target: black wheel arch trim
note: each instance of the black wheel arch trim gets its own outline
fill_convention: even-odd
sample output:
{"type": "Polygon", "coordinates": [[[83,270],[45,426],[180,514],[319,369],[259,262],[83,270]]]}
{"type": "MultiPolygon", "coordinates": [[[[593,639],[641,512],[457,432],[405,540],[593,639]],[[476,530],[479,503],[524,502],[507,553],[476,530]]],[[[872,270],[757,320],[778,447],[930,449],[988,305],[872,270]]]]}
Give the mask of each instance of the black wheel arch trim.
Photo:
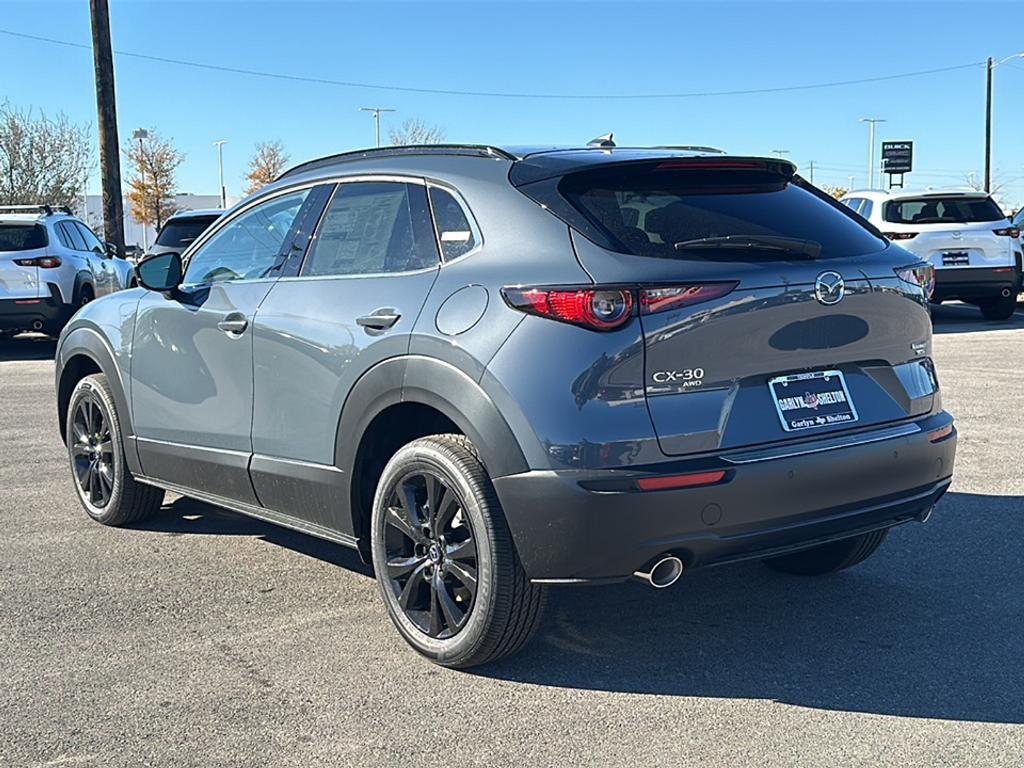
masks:
{"type": "Polygon", "coordinates": [[[96,329],[86,326],[78,326],[62,335],[57,351],[55,371],[55,388],[58,401],[58,426],[62,439],[66,441],[65,429],[66,405],[61,402],[61,386],[68,362],[79,355],[91,360],[107,378],[117,409],[117,416],[129,470],[134,474],[141,473],[141,464],[137,454],[130,408],[120,370],[113,351],[105,338],[96,329]]]}
{"type": "Polygon", "coordinates": [[[76,309],[80,302],[81,289],[87,284],[92,289],[95,298],[95,287],[92,274],[87,270],[81,270],[76,274],[73,289],[73,295],[69,301],[68,296],[64,298],[65,302],[71,302],[76,309]]]}
{"type": "Polygon", "coordinates": [[[492,478],[527,471],[528,463],[512,430],[496,406],[477,381],[457,367],[437,359],[414,355],[386,359],[365,372],[353,386],[342,407],[335,443],[335,464],[345,474],[345,498],[351,499],[352,531],[360,536],[360,510],[354,500],[353,487],[354,472],[362,437],[373,420],[387,408],[405,402],[416,403],[432,407],[452,421],[474,444],[486,469],[492,478]]]}

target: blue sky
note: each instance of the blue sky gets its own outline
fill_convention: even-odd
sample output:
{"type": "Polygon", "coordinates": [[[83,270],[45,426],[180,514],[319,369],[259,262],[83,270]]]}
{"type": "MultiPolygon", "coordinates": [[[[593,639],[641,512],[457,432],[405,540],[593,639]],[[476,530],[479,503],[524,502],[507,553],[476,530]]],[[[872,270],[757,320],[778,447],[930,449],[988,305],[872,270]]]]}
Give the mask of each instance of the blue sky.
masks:
{"type": "MultiPolygon", "coordinates": [[[[790,92],[669,99],[617,100],[599,98],[601,94],[676,93],[757,89],[859,79],[954,66],[1024,52],[1020,4],[972,2],[738,2],[398,3],[110,0],[114,49],[192,61],[335,80],[454,90],[594,95],[593,99],[506,98],[412,93],[276,80],[115,56],[120,135],[126,138],[135,127],[156,128],[187,154],[177,179],[183,192],[217,191],[216,139],[227,139],[225,158],[228,194],[237,194],[255,141],[280,139],[294,161],[373,144],[373,119],[358,107],[379,105],[397,109],[384,126],[412,116],[443,127],[449,140],[501,144],[580,143],[611,129],[620,144],[709,144],[740,153],[765,154],[780,148],[805,171],[814,159],[818,184],[865,184],[868,139],[860,116],[882,116],[878,138],[915,140],[914,186],[962,185],[971,170],[980,175],[984,158],[984,66],[883,82],[790,92]]],[[[96,123],[91,52],[0,34],[0,97],[18,106],[65,112],[75,121],[96,123]]],[[[1000,66],[995,71],[994,174],[1007,207],[1024,202],[1024,58],[1000,66]]],[[[83,43],[91,41],[87,0],[4,1],[0,29],[83,43]]]]}

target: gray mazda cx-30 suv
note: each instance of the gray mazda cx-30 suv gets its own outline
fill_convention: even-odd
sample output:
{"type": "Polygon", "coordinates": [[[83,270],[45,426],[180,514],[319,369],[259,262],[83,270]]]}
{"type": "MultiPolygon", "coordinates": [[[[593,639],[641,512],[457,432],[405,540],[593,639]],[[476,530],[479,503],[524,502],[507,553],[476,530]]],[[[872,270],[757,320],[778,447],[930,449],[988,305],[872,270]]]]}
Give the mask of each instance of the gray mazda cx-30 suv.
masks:
{"type": "Polygon", "coordinates": [[[150,257],[136,268],[143,287],[96,300],[79,312],[59,339],[56,378],[59,419],[79,500],[95,521],[130,525],[158,511],[166,489],[356,548],[374,566],[384,604],[400,633],[417,651],[446,666],[469,667],[517,651],[538,627],[547,585],[611,582],[636,576],[663,588],[692,568],[755,558],[788,573],[822,574],[855,565],[876,550],[894,524],[925,519],[951,482],[957,433],[943,409],[933,364],[927,297],[932,271],[778,160],[656,149],[509,150],[474,146],[433,146],[353,152],[302,164],[228,212],[183,253],[150,257]]]}

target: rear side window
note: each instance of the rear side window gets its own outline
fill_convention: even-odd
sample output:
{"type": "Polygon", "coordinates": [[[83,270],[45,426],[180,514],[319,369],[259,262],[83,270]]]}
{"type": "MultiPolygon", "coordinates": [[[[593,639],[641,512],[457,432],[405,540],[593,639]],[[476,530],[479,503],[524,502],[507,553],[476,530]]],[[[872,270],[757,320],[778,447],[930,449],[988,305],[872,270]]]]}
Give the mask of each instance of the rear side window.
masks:
{"type": "Polygon", "coordinates": [[[81,234],[68,221],[58,222],[56,226],[63,234],[66,239],[71,243],[70,247],[74,250],[81,251],[87,251],[85,242],[81,234]]]}
{"type": "Polygon", "coordinates": [[[301,272],[301,276],[334,276],[367,275],[410,271],[436,266],[438,259],[424,186],[397,182],[351,182],[338,185],[315,234],[301,272]]]}
{"type": "Polygon", "coordinates": [[[860,215],[866,219],[869,219],[871,216],[873,208],[873,201],[871,200],[865,199],[861,207],[858,212],[860,215]]]}
{"type": "Polygon", "coordinates": [[[450,192],[436,187],[430,187],[429,192],[438,239],[444,260],[449,261],[472,251],[479,243],[475,230],[462,206],[450,192]]]}
{"type": "Polygon", "coordinates": [[[188,216],[169,220],[160,231],[156,240],[156,244],[165,247],[178,249],[179,253],[183,251],[207,229],[219,217],[215,216],[188,216]]]}
{"type": "Polygon", "coordinates": [[[0,251],[23,251],[47,247],[48,241],[45,227],[38,224],[0,224],[0,251]]]}
{"type": "Polygon", "coordinates": [[[988,197],[940,197],[931,196],[890,201],[885,204],[883,219],[888,222],[903,224],[957,223],[986,222],[999,221],[1005,218],[997,204],[988,197]]]}
{"type": "Polygon", "coordinates": [[[84,242],[86,249],[95,253],[104,254],[105,250],[102,244],[96,236],[84,225],[78,222],[68,222],[68,225],[78,230],[84,242]]]}
{"type": "Polygon", "coordinates": [[[682,168],[673,162],[655,165],[611,167],[571,174],[559,182],[559,192],[577,209],[607,232],[618,250],[632,255],[667,258],[702,258],[703,250],[677,251],[676,244],[703,238],[735,236],[796,238],[821,244],[821,258],[840,258],[881,251],[886,243],[836,207],[784,176],[767,171],[682,168]]]}

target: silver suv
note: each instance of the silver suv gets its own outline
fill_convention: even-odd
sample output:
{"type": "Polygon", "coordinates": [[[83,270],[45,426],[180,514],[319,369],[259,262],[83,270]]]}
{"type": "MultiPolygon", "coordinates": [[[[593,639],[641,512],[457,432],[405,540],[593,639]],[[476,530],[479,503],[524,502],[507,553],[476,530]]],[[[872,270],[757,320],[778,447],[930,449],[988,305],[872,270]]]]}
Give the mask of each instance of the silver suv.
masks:
{"type": "Polygon", "coordinates": [[[7,334],[33,330],[56,335],[79,307],[95,298],[129,286],[133,283],[132,266],[127,261],[114,257],[110,248],[100,241],[90,229],[67,209],[44,206],[0,206],[0,333],[7,334]]]}

